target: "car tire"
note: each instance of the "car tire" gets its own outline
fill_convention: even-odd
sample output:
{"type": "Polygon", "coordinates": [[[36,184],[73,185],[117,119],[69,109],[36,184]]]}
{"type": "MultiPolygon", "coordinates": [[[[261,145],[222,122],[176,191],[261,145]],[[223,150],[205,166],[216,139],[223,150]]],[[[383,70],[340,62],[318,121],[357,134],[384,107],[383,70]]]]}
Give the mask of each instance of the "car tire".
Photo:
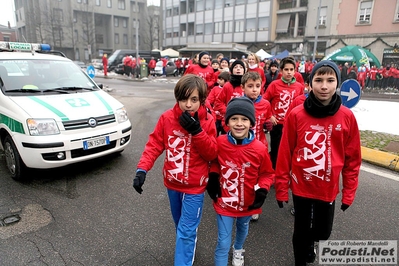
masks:
{"type": "Polygon", "coordinates": [[[10,173],[12,178],[17,181],[23,181],[24,179],[25,173],[27,168],[26,167],[22,160],[16,147],[11,137],[10,136],[6,136],[6,137],[3,144],[7,167],[10,173]]]}

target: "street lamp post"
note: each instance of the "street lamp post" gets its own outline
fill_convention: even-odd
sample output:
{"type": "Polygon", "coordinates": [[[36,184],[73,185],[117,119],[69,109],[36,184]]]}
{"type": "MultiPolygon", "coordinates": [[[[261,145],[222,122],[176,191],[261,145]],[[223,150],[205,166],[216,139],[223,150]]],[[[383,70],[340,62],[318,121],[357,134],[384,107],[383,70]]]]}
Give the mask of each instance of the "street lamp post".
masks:
{"type": "Polygon", "coordinates": [[[321,0],[319,0],[318,10],[317,14],[316,25],[315,38],[314,43],[313,54],[312,61],[316,60],[315,59],[317,47],[318,37],[319,24],[320,14],[321,4],[321,0]]]}

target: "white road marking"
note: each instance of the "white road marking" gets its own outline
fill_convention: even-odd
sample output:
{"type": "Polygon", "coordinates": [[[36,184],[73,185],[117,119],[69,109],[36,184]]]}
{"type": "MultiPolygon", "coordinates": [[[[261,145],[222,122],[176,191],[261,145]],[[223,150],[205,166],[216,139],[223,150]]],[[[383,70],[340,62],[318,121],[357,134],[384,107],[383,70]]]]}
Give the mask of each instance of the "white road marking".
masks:
{"type": "Polygon", "coordinates": [[[367,172],[374,174],[397,181],[399,181],[399,175],[392,174],[390,173],[382,172],[380,171],[367,166],[362,165],[360,169],[367,172]]]}

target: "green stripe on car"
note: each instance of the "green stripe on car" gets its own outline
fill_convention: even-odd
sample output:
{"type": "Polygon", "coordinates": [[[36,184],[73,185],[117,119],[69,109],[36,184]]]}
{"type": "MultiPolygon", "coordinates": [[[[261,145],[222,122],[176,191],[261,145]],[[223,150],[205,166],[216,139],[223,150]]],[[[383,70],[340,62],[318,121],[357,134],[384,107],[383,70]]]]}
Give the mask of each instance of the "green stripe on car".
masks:
{"type": "Polygon", "coordinates": [[[42,105],[54,113],[58,116],[59,116],[62,121],[68,121],[69,119],[66,115],[59,110],[54,107],[46,102],[34,96],[27,97],[38,103],[42,105]]]}
{"type": "Polygon", "coordinates": [[[94,92],[94,93],[98,99],[102,102],[107,109],[109,113],[109,114],[113,114],[113,111],[111,107],[106,101],[98,92],[94,92]]]}
{"type": "Polygon", "coordinates": [[[23,129],[23,124],[18,121],[11,118],[3,114],[0,114],[0,123],[3,124],[4,124],[13,132],[25,134],[24,127],[23,129]]]}

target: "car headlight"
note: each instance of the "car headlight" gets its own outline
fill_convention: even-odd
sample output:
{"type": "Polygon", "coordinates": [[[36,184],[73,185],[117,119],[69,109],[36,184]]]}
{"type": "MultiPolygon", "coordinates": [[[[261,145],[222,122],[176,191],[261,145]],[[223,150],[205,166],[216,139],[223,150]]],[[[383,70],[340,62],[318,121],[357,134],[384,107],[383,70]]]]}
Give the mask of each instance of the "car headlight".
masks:
{"type": "Polygon", "coordinates": [[[35,136],[40,136],[51,135],[60,134],[56,121],[53,119],[27,119],[27,124],[30,135],[35,136]]]}
{"type": "Polygon", "coordinates": [[[121,108],[116,110],[116,115],[118,123],[122,123],[128,120],[127,112],[125,108],[123,107],[121,108]]]}

